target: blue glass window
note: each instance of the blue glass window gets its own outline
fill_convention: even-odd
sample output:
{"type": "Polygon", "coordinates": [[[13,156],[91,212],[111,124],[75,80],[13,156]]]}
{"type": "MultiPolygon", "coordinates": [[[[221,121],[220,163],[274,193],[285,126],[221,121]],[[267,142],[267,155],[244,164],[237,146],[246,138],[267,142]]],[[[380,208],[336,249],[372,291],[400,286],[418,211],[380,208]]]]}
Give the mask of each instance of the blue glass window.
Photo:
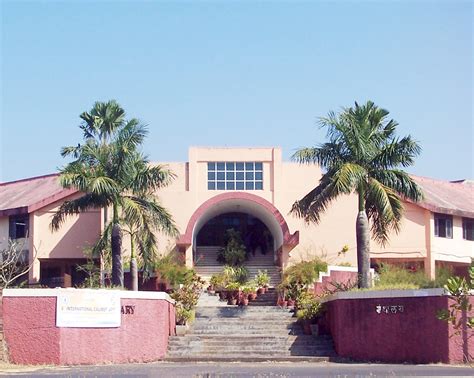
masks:
{"type": "Polygon", "coordinates": [[[208,190],[263,190],[263,162],[207,162],[208,171],[207,175],[208,181],[208,190]]]}

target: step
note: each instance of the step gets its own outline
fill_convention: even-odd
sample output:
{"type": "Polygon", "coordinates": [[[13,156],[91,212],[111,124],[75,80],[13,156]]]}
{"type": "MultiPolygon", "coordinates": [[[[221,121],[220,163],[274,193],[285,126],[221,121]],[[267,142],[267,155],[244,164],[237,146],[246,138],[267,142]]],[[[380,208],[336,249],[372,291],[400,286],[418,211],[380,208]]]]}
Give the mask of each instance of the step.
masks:
{"type": "Polygon", "coordinates": [[[274,357],[272,358],[291,356],[306,356],[310,357],[325,356],[330,357],[336,355],[332,349],[322,350],[313,349],[309,350],[302,350],[298,349],[290,350],[277,350],[279,351],[260,349],[229,349],[223,350],[220,348],[210,349],[212,348],[203,348],[185,349],[181,348],[176,350],[168,351],[168,357],[208,355],[223,356],[235,356],[233,357],[248,355],[246,356],[274,357]]]}
{"type": "Polygon", "coordinates": [[[266,293],[261,295],[249,306],[227,306],[224,302],[220,302],[217,296],[212,296],[205,292],[201,295],[200,303],[217,303],[217,305],[200,306],[196,307],[196,317],[187,335],[170,337],[166,361],[268,361],[272,360],[281,361],[327,361],[336,357],[332,340],[329,336],[317,336],[305,335],[301,326],[296,320],[293,313],[286,308],[275,306],[276,296],[275,290],[270,290],[266,293]]]}
{"type": "Polygon", "coordinates": [[[224,345],[229,343],[233,346],[241,345],[254,346],[257,344],[261,345],[276,344],[284,344],[290,346],[306,346],[325,347],[329,345],[332,346],[332,342],[329,338],[309,335],[271,335],[245,335],[230,333],[226,335],[199,335],[191,334],[183,336],[170,336],[169,341],[170,345],[182,344],[186,343],[188,345],[199,343],[211,345],[224,345]]]}
{"type": "Polygon", "coordinates": [[[190,336],[194,335],[207,336],[205,335],[215,336],[224,335],[224,336],[237,334],[238,335],[245,335],[263,337],[270,335],[275,336],[281,336],[296,335],[300,336],[305,335],[300,327],[289,325],[279,325],[272,324],[273,327],[263,324],[250,324],[238,325],[230,323],[221,323],[217,324],[196,324],[192,326],[190,336]]]}
{"type": "Polygon", "coordinates": [[[294,315],[286,309],[283,309],[277,306],[262,306],[258,308],[250,306],[241,307],[239,306],[227,306],[223,307],[196,307],[196,317],[205,317],[209,318],[226,317],[236,317],[240,318],[245,317],[253,317],[260,318],[264,320],[266,316],[272,315],[279,316],[283,318],[290,318],[294,315]]]}
{"type": "Polygon", "coordinates": [[[321,363],[333,361],[345,361],[336,355],[326,356],[286,356],[265,354],[263,355],[239,354],[228,356],[205,354],[198,354],[190,356],[169,356],[165,357],[165,361],[170,362],[177,362],[181,363],[190,362],[245,362],[249,363],[258,362],[294,362],[317,363],[321,363]]]}

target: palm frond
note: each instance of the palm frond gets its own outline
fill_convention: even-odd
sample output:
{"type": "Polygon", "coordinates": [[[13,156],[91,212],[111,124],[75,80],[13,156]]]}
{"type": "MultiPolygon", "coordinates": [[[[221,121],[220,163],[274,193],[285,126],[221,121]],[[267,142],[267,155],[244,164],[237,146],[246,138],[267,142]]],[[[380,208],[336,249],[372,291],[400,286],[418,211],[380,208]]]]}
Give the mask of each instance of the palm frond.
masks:
{"type": "Polygon", "coordinates": [[[342,194],[349,194],[355,189],[362,183],[366,183],[368,172],[361,166],[357,164],[353,163],[344,163],[334,171],[332,178],[334,189],[337,195],[342,194]]]}
{"type": "Polygon", "coordinates": [[[179,231],[173,220],[171,215],[164,207],[159,204],[154,196],[142,194],[140,197],[127,195],[123,197],[123,211],[127,222],[131,222],[139,227],[143,227],[148,226],[158,231],[160,231],[170,236],[175,236],[179,235],[179,231]]]}
{"type": "Polygon", "coordinates": [[[414,164],[414,158],[421,153],[421,148],[417,142],[413,140],[409,135],[401,139],[395,138],[383,146],[373,161],[374,164],[382,168],[390,168],[400,166],[406,167],[414,164]]]}
{"type": "Polygon", "coordinates": [[[79,157],[81,149],[81,145],[79,144],[76,146],[66,146],[61,148],[60,153],[62,157],[72,156],[76,159],[79,157]]]}
{"type": "Polygon", "coordinates": [[[98,241],[96,243],[93,247],[92,250],[93,255],[95,256],[99,255],[103,253],[103,251],[109,250],[111,247],[111,239],[113,224],[114,223],[110,222],[109,223],[105,225],[104,229],[101,234],[98,241]]]}
{"type": "Polygon", "coordinates": [[[403,211],[403,205],[401,200],[395,191],[376,180],[371,178],[366,187],[366,208],[367,214],[371,222],[371,228],[374,239],[382,245],[386,244],[391,231],[398,233],[400,228],[400,224],[403,211]]]}
{"type": "Polygon", "coordinates": [[[298,150],[292,155],[291,159],[299,163],[310,164],[319,164],[320,166],[325,168],[341,164],[346,161],[346,157],[347,153],[344,148],[343,144],[336,142],[329,142],[321,145],[317,147],[311,148],[303,148],[298,150]]]}
{"type": "Polygon", "coordinates": [[[53,231],[57,231],[68,216],[81,213],[89,210],[95,208],[100,208],[106,206],[109,202],[102,197],[89,193],[79,198],[72,200],[63,202],[55,214],[53,215],[50,226],[53,231]]]}
{"type": "Polygon", "coordinates": [[[96,102],[90,112],[84,112],[79,116],[84,122],[79,126],[83,131],[84,139],[94,139],[99,143],[103,143],[109,140],[112,135],[123,125],[125,117],[125,112],[115,100],[111,100],[106,102],[96,102]]]}
{"type": "Polygon", "coordinates": [[[399,170],[381,170],[375,170],[370,173],[372,177],[377,180],[385,186],[390,188],[402,197],[410,200],[414,202],[418,202],[422,200],[424,196],[421,188],[406,172],[399,170]]]}
{"type": "Polygon", "coordinates": [[[321,216],[325,211],[331,202],[335,200],[339,195],[335,190],[333,181],[331,180],[332,172],[328,172],[323,175],[319,183],[319,185],[312,190],[301,199],[295,202],[292,206],[290,212],[301,218],[303,218],[306,223],[319,223],[321,216]]]}

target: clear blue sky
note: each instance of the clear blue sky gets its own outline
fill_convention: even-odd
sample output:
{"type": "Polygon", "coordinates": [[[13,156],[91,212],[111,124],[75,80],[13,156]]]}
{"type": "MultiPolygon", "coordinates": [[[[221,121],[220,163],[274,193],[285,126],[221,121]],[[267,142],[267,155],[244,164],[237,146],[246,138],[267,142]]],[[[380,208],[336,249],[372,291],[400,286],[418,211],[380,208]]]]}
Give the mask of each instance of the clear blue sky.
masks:
{"type": "Polygon", "coordinates": [[[324,141],[325,133],[316,127],[316,119],[329,111],[370,99],[391,112],[391,116],[400,123],[399,134],[410,134],[422,144],[423,152],[409,172],[441,179],[473,178],[473,6],[471,1],[316,2],[191,1],[187,2],[89,1],[2,1],[0,182],[55,172],[64,162],[59,153],[61,146],[77,144],[81,139],[78,114],[91,108],[95,100],[117,99],[131,117],[137,117],[149,125],[150,134],[144,148],[152,161],[187,161],[188,146],[281,146],[286,160],[299,147],[315,145],[324,141]]]}

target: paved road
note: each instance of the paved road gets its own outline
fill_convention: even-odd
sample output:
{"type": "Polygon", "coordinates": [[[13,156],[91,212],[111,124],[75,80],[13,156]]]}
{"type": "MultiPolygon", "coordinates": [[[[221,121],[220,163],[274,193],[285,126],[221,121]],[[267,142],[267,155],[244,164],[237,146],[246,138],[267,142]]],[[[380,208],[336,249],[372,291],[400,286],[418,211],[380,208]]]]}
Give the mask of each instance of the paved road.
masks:
{"type": "Polygon", "coordinates": [[[215,377],[273,377],[358,377],[413,376],[423,376],[427,377],[440,376],[474,376],[474,369],[467,366],[429,365],[399,365],[365,364],[315,363],[170,363],[160,362],[158,363],[97,366],[41,368],[32,368],[26,367],[19,369],[8,367],[0,371],[1,375],[25,377],[34,377],[38,376],[45,377],[112,377],[187,377],[206,378],[215,377]]]}

